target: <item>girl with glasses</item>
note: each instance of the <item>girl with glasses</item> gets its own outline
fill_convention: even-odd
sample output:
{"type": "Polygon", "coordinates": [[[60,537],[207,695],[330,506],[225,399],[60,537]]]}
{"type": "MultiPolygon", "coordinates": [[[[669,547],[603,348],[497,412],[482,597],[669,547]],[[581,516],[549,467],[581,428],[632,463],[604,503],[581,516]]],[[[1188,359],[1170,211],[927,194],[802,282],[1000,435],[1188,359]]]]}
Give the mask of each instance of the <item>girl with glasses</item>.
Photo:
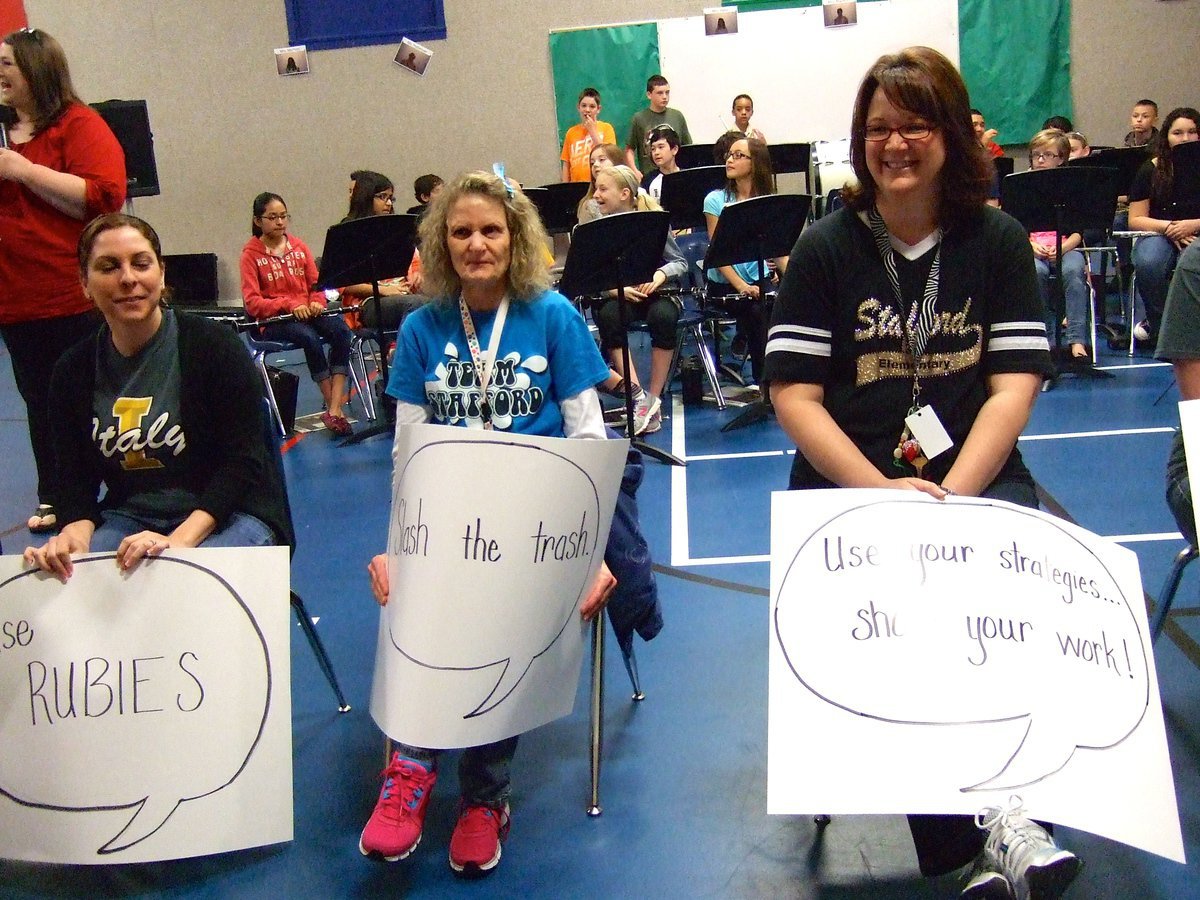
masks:
{"type": "Polygon", "coordinates": [[[352,336],[342,317],[324,315],[327,301],[323,292],[315,289],[318,273],[312,254],[303,241],[288,232],[289,216],[283,199],[278,194],[263,192],[254,199],[252,213],[252,236],[243,247],[240,266],[243,300],[247,314],[259,321],[281,316],[292,317],[259,325],[261,339],[293,343],[303,350],[311,376],[319,387],[325,408],[320,420],[334,435],[345,436],[353,431],[343,412],[352,336]],[[326,358],[325,341],[330,346],[326,358]]]}
{"type": "MultiPolygon", "coordinates": [[[[768,268],[763,272],[758,261],[748,262],[707,270],[707,294],[710,299],[719,298],[721,305],[738,319],[738,332],[746,341],[755,385],[761,383],[767,328],[767,314],[762,295],[763,286],[777,278],[772,268],[783,273],[788,263],[787,256],[768,261],[768,268]]],[[[776,193],[775,180],[766,144],[754,138],[738,138],[731,143],[725,155],[726,186],[708,193],[703,204],[709,239],[714,235],[722,210],[728,205],[755,197],[776,193]]]]}

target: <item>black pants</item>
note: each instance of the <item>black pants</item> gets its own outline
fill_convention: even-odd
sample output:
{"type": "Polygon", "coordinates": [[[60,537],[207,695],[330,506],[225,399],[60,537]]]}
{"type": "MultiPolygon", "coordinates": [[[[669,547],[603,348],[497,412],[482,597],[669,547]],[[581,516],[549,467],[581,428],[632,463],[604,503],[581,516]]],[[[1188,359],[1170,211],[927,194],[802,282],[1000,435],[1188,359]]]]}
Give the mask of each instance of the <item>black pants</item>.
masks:
{"type": "Polygon", "coordinates": [[[37,493],[40,503],[54,504],[57,492],[56,467],[49,409],[50,381],[54,366],[67,349],[95,332],[100,320],[98,313],[91,311],[86,313],[0,326],[0,334],[9,352],[15,383],[26,405],[30,440],[36,466],[38,480],[37,493]]]}
{"type": "Polygon", "coordinates": [[[731,290],[730,285],[709,280],[707,285],[709,302],[714,306],[725,310],[737,320],[739,330],[745,338],[754,382],[761,386],[769,321],[769,305],[763,298],[756,300],[734,294],[721,294],[731,290]]]}

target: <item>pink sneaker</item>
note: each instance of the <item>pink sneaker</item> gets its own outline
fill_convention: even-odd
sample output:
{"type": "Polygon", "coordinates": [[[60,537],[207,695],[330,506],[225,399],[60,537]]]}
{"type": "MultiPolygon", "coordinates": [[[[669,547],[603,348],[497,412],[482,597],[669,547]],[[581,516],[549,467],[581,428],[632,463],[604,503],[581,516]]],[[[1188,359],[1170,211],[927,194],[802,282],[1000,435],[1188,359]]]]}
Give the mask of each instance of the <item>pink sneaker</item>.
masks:
{"type": "Polygon", "coordinates": [[[449,850],[449,863],[454,872],[468,878],[479,878],[488,875],[497,865],[501,856],[501,843],[507,836],[511,821],[509,807],[506,803],[502,808],[467,804],[463,801],[459,818],[452,835],[449,850]]]}
{"type": "Polygon", "coordinates": [[[407,857],[420,843],[426,809],[437,775],[428,771],[420,763],[401,757],[397,751],[382,774],[384,780],[376,806],[360,837],[359,848],[363,855],[393,862],[407,857]]]}

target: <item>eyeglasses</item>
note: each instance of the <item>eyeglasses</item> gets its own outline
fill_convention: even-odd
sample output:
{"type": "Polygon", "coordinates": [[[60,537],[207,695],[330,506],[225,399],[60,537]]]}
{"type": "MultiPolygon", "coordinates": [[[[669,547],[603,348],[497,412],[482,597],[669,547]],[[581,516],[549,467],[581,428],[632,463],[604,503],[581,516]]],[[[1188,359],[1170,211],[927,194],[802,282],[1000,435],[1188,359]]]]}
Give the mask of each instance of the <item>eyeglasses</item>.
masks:
{"type": "Polygon", "coordinates": [[[1037,152],[1031,154],[1032,161],[1041,162],[1048,160],[1057,160],[1061,159],[1061,154],[1054,152],[1037,152]]]}
{"type": "Polygon", "coordinates": [[[724,160],[728,161],[732,160],[751,159],[751,155],[738,151],[731,151],[725,154],[724,160]]]}
{"type": "Polygon", "coordinates": [[[864,134],[867,141],[874,142],[883,142],[889,140],[892,134],[899,134],[904,141],[914,141],[926,139],[930,136],[935,127],[926,123],[908,123],[898,128],[893,128],[880,124],[866,126],[864,134]]]}
{"type": "Polygon", "coordinates": [[[394,195],[382,192],[374,194],[374,198],[386,204],[394,204],[395,200],[394,195]]]}
{"type": "Polygon", "coordinates": [[[290,214],[287,213],[277,214],[269,214],[258,217],[261,219],[273,223],[281,221],[286,221],[290,219],[290,214]]]}

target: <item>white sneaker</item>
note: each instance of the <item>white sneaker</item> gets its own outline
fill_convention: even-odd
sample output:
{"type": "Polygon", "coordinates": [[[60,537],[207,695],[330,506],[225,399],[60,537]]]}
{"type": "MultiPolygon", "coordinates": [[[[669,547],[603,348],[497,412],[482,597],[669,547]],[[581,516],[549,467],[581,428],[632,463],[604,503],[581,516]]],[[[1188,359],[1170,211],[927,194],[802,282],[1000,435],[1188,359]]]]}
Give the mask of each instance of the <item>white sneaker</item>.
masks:
{"type": "Polygon", "coordinates": [[[647,421],[647,423],[641,434],[651,434],[660,431],[662,426],[662,417],[661,408],[656,408],[647,421]]]}
{"type": "Polygon", "coordinates": [[[1012,893],[1007,879],[995,866],[990,854],[984,851],[976,858],[969,875],[969,879],[960,894],[960,900],[1011,900],[1012,893]]]}
{"type": "Polygon", "coordinates": [[[1150,337],[1149,324],[1147,320],[1143,320],[1135,325],[1133,329],[1133,337],[1139,341],[1148,341],[1150,337]]]}
{"type": "MultiPolygon", "coordinates": [[[[639,435],[646,432],[652,418],[659,413],[661,402],[658,397],[648,398],[644,393],[642,399],[635,407],[634,420],[634,434],[639,435]]],[[[658,427],[661,427],[661,417],[659,417],[658,427]]]]}
{"type": "Polygon", "coordinates": [[[1076,876],[1081,866],[1080,860],[1071,853],[1058,847],[1044,828],[1024,816],[1020,798],[1014,795],[1009,801],[1009,808],[988,807],[976,815],[976,826],[988,832],[984,851],[994,866],[1003,873],[1017,900],[1057,900],[1076,876]]]}

